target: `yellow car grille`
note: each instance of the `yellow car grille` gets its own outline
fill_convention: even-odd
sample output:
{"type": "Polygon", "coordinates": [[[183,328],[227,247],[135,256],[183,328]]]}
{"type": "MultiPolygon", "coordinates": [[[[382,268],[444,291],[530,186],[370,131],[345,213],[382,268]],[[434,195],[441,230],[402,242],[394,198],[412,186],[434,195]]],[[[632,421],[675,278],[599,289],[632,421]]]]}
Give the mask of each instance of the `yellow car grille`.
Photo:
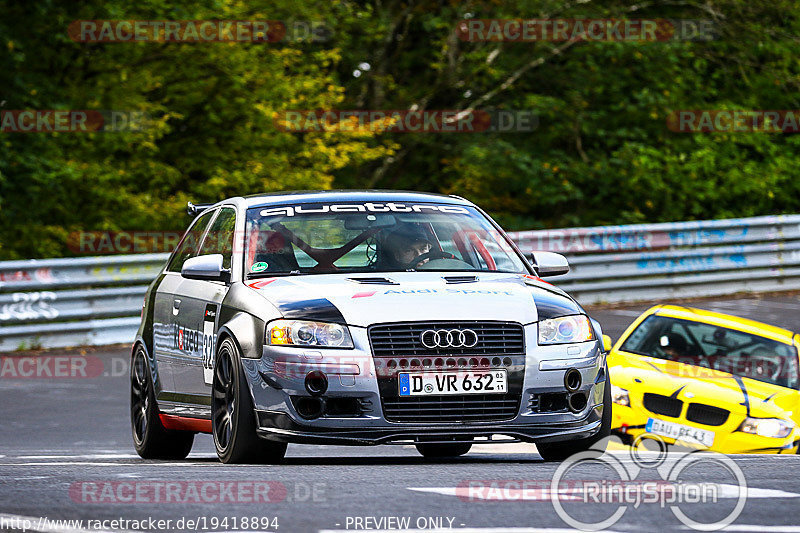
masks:
{"type": "MultiPolygon", "coordinates": [[[[730,413],[728,410],[709,405],[698,403],[690,403],[687,408],[685,418],[689,421],[704,425],[713,426],[721,426],[728,420],[730,413]]],[[[650,393],[645,393],[643,397],[643,404],[646,410],[659,415],[675,418],[680,417],[683,410],[683,401],[673,397],[650,393]]]]}

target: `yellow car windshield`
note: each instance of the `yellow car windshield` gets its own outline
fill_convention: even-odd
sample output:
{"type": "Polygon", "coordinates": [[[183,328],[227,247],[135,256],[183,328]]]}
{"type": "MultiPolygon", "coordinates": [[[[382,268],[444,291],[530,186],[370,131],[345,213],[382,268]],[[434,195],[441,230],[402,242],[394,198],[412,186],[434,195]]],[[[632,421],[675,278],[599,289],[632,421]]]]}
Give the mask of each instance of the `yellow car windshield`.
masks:
{"type": "Polygon", "coordinates": [[[652,315],[640,324],[625,341],[621,348],[624,351],[712,369],[781,386],[797,389],[800,382],[798,375],[798,355],[795,347],[763,337],[710,324],[656,315],[652,315]]]}

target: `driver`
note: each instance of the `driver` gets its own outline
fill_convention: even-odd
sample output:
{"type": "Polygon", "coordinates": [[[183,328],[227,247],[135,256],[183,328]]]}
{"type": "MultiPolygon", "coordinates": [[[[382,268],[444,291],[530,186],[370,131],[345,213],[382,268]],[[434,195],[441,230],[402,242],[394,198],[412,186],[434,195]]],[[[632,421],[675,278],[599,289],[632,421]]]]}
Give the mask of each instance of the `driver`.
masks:
{"type": "Polygon", "coordinates": [[[417,268],[429,261],[429,257],[415,264],[410,264],[414,259],[431,251],[431,244],[428,236],[419,226],[409,223],[402,223],[397,226],[384,238],[385,256],[387,264],[390,268],[397,268],[402,269],[417,268]]]}
{"type": "Polygon", "coordinates": [[[689,356],[688,343],[684,337],[678,333],[670,332],[659,339],[661,348],[665,355],[673,359],[689,356]]]}

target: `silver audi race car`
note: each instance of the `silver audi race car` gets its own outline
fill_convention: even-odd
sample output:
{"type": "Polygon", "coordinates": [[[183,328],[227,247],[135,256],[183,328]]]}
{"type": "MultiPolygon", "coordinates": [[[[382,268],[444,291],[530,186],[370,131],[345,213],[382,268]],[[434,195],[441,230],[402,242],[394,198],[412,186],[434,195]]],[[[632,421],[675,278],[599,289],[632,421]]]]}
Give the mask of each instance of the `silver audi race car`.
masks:
{"type": "Polygon", "coordinates": [[[599,325],[567,294],[540,278],[569,271],[565,257],[540,251],[526,258],[497,224],[477,206],[459,197],[407,192],[365,191],[320,191],[236,197],[211,205],[188,206],[195,218],[145,297],[141,323],[131,352],[131,416],[134,447],[143,458],[185,458],[197,432],[212,433],[219,459],[226,463],[268,463],[282,460],[288,443],[376,445],[413,444],[424,457],[459,456],[480,442],[534,442],[543,458],[556,461],[587,448],[610,432],[611,406],[607,351],[599,325]]]}

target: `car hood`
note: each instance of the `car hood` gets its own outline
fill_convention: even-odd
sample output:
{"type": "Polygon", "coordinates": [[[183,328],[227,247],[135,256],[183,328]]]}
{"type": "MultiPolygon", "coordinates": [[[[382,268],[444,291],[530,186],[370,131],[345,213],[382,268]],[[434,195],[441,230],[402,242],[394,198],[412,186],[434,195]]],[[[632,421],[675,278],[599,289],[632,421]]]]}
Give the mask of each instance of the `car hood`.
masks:
{"type": "Polygon", "coordinates": [[[609,357],[609,369],[613,384],[628,390],[632,394],[642,394],[646,392],[676,397],[684,402],[703,403],[727,409],[742,416],[767,417],[790,417],[797,408],[797,391],[787,388],[711,369],[650,357],[618,352],[614,350],[609,357]]]}
{"type": "Polygon", "coordinates": [[[579,305],[562,291],[536,277],[515,274],[483,273],[422,272],[418,271],[374,274],[325,274],[269,278],[246,281],[247,286],[274,305],[286,318],[326,320],[364,327],[379,323],[442,320],[478,320],[511,321],[524,324],[536,322],[541,318],[583,313],[579,305]]]}

